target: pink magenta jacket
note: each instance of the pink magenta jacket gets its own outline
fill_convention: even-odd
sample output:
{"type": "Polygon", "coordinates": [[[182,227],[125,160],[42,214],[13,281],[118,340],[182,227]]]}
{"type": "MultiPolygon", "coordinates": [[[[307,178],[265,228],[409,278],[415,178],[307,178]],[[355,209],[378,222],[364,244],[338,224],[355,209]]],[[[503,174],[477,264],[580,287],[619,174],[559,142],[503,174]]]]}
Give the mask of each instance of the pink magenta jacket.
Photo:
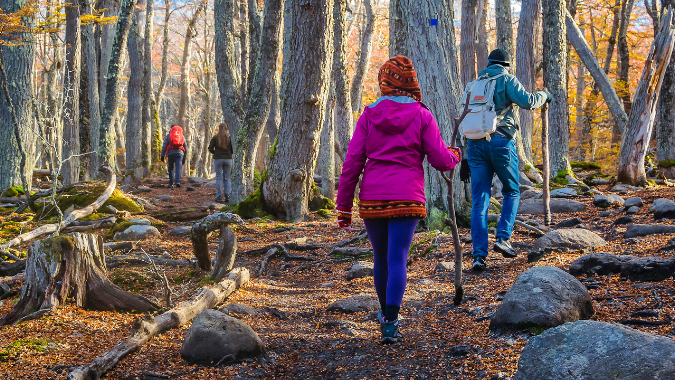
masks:
{"type": "Polygon", "coordinates": [[[360,189],[359,200],[408,200],[426,202],[425,196],[423,163],[425,156],[434,168],[441,171],[448,171],[454,168],[460,160],[447,147],[440,135],[439,127],[430,111],[419,102],[399,102],[399,98],[384,97],[365,109],[358,121],[350,143],[340,179],[337,198],[337,207],[349,209],[352,207],[355,189],[362,171],[363,175],[360,189]]]}

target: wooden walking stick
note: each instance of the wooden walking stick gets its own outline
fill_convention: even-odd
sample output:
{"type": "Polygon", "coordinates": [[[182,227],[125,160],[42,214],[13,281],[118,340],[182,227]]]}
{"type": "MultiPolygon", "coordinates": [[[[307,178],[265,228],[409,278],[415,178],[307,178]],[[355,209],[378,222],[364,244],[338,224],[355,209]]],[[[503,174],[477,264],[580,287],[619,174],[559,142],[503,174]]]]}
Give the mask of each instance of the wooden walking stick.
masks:
{"type": "Polygon", "coordinates": [[[550,174],[549,151],[549,143],[548,138],[549,134],[548,121],[548,104],[546,103],[541,107],[542,131],[542,145],[543,167],[543,192],[544,214],[544,225],[549,226],[552,221],[550,206],[550,191],[549,184],[550,174]]]}
{"type": "MultiPolygon", "coordinates": [[[[454,176],[455,167],[450,172],[449,178],[445,173],[441,172],[442,177],[444,178],[448,186],[448,192],[447,199],[448,203],[449,217],[451,224],[451,229],[454,246],[455,256],[454,260],[455,264],[454,276],[455,294],[453,301],[456,306],[460,304],[463,298],[462,275],[462,248],[460,244],[459,235],[456,220],[454,202],[454,193],[452,177],[454,176]]],[[[463,112],[459,118],[455,120],[454,131],[451,139],[450,146],[454,148],[456,146],[456,142],[459,126],[469,112],[468,104],[471,94],[469,91],[463,112]]]]}

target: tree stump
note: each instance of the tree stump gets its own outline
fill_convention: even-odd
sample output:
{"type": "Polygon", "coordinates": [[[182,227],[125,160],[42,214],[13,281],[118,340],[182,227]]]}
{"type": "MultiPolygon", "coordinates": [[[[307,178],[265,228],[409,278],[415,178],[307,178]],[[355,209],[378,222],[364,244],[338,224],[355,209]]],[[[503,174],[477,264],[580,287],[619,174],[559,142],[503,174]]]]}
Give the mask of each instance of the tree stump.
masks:
{"type": "Polygon", "coordinates": [[[94,310],[110,311],[115,310],[144,312],[158,310],[159,306],[145,298],[125,291],[114,284],[107,278],[102,238],[96,235],[75,233],[71,236],[60,236],[35,242],[32,246],[26,262],[25,285],[20,299],[11,312],[0,319],[0,326],[10,324],[58,307],[64,304],[68,296],[72,297],[78,307],[94,310]]]}
{"type": "Polygon", "coordinates": [[[221,230],[219,247],[217,252],[216,265],[212,275],[224,275],[232,269],[236,253],[236,238],[228,226],[230,224],[243,224],[242,220],[238,215],[229,213],[218,213],[207,216],[193,225],[190,236],[193,246],[193,252],[198,261],[198,266],[203,270],[210,271],[212,268],[211,260],[208,248],[208,238],[212,232],[219,229],[221,230]]]}

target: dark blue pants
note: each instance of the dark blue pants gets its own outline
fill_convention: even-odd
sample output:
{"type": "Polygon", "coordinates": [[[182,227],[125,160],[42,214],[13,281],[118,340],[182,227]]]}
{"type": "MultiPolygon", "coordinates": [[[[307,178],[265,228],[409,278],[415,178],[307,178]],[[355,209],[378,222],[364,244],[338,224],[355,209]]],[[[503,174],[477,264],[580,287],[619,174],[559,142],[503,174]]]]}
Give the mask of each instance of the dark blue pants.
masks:
{"type": "Polygon", "coordinates": [[[180,184],[181,178],[182,167],[183,155],[181,154],[172,154],[168,156],[168,165],[169,181],[169,185],[180,184]],[[173,173],[175,169],[175,174],[173,173]]]}

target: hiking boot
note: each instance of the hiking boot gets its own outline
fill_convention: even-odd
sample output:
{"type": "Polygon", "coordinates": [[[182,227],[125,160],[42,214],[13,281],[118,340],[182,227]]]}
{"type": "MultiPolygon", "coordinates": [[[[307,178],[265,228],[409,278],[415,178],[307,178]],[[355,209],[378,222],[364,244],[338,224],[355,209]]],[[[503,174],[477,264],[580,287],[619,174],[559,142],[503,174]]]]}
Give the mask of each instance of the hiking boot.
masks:
{"type": "Polygon", "coordinates": [[[224,200],[223,198],[224,203],[229,203],[229,196],[227,195],[225,195],[224,200]]]}
{"type": "Polygon", "coordinates": [[[516,251],[513,248],[509,241],[510,240],[497,239],[495,244],[494,245],[494,251],[501,253],[504,258],[515,258],[517,255],[516,251]]]}
{"type": "Polygon", "coordinates": [[[179,184],[178,182],[175,186],[178,188],[182,187],[181,186],[180,182],[179,184]]]}
{"type": "Polygon", "coordinates": [[[221,197],[216,197],[215,200],[215,202],[221,203],[223,202],[223,198],[221,197]]]}
{"type": "Polygon", "coordinates": [[[390,344],[399,342],[403,337],[399,330],[399,320],[391,322],[384,321],[381,324],[382,341],[380,342],[383,344],[390,344]]]}
{"type": "Polygon", "coordinates": [[[475,257],[473,262],[472,269],[475,272],[481,272],[485,270],[486,268],[486,261],[484,257],[475,257]]]}

